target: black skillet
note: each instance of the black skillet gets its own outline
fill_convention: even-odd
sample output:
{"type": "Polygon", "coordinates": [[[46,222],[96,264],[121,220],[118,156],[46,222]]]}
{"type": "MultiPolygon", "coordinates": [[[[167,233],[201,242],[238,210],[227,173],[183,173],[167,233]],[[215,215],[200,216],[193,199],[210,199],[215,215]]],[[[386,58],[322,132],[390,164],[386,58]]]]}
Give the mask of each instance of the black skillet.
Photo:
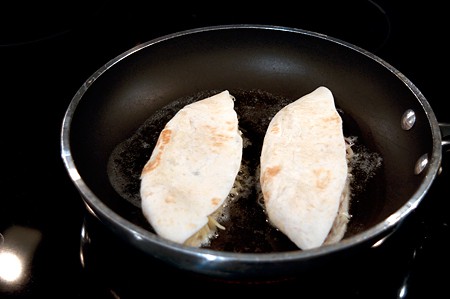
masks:
{"type": "Polygon", "coordinates": [[[293,28],[259,25],[229,25],[194,29],[167,35],[139,45],[113,59],[88,78],[75,95],[64,117],[61,135],[61,155],[68,173],[90,212],[124,241],[153,257],[179,268],[213,277],[232,279],[261,278],[292,275],[371,246],[394,232],[407,216],[418,206],[439,173],[444,149],[447,126],[438,122],[427,100],[411,81],[392,66],[373,54],[344,41],[313,32],[293,28]],[[251,195],[239,201],[235,208],[236,215],[228,225],[229,229],[205,248],[191,248],[159,238],[143,217],[139,205],[139,172],[149,155],[159,132],[171,116],[184,105],[227,88],[236,98],[236,106],[242,130],[253,144],[244,150],[244,159],[254,172],[257,168],[262,138],[270,119],[279,108],[322,85],[328,87],[333,93],[337,107],[343,117],[345,134],[358,137],[355,149],[366,159],[367,165],[359,164],[355,171],[354,195],[351,202],[351,218],[347,234],[339,243],[305,251],[299,250],[282,234],[266,223],[262,209],[256,204],[258,193],[255,186],[251,195]]]}

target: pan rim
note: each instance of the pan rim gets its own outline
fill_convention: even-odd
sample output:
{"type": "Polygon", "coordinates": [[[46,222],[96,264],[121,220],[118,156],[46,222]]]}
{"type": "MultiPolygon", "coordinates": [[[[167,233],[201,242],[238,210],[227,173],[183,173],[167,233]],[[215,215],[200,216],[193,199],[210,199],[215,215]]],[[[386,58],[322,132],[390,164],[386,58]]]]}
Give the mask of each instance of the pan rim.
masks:
{"type": "Polygon", "coordinates": [[[143,239],[156,244],[159,248],[193,256],[205,261],[209,261],[212,257],[225,261],[254,263],[269,262],[288,262],[322,256],[334,252],[341,251],[370,240],[379,241],[375,239],[390,229],[395,229],[399,223],[417,207],[426,194],[436,177],[441,163],[442,155],[442,143],[439,125],[435,115],[429,103],[417,87],[403,74],[383,59],[364,49],[348,42],[323,34],[302,29],[282,26],[257,24],[233,24],[202,27],[181,31],[159,37],[134,47],[113,58],[91,75],[83,84],[73,97],[64,115],[60,137],[61,157],[70,178],[81,194],[83,199],[98,218],[115,223],[123,230],[131,231],[135,238],[132,242],[139,246],[143,239]],[[364,231],[337,243],[303,251],[302,250],[280,253],[242,253],[224,252],[201,248],[193,248],[165,240],[131,222],[119,215],[101,201],[83,180],[77,169],[71,153],[70,138],[70,128],[73,116],[77,106],[90,86],[104,73],[116,64],[134,53],[158,43],[184,36],[210,31],[237,30],[241,29],[264,30],[280,31],[309,36],[325,40],[348,48],[373,60],[385,68],[405,84],[419,102],[428,118],[432,137],[432,151],[429,155],[429,161],[423,181],[418,189],[403,206],[382,222],[364,231]]]}

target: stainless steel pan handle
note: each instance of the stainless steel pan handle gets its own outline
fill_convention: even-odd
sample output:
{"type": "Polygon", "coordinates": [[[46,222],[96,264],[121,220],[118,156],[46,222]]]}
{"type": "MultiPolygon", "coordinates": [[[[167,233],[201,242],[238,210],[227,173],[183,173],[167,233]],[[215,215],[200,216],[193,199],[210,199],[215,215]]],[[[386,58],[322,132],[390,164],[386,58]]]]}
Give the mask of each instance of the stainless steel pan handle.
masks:
{"type": "Polygon", "coordinates": [[[450,123],[439,123],[440,131],[441,129],[442,140],[442,144],[443,152],[449,152],[450,150],[450,123]]]}

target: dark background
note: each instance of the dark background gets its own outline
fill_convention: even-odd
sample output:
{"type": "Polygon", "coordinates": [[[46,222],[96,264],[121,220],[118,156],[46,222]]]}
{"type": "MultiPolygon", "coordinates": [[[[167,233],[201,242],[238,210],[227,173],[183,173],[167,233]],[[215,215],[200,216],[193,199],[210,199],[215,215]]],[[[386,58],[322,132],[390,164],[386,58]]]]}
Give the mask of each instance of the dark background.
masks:
{"type": "MultiPolygon", "coordinates": [[[[182,30],[211,25],[245,23],[289,26],[318,32],[347,41],[372,52],[392,65],[412,81],[427,98],[440,122],[450,122],[450,111],[443,108],[448,105],[447,78],[448,52],[448,21],[442,1],[390,1],[386,0],[362,1],[298,1],[294,2],[274,1],[267,3],[235,3],[226,1],[205,3],[192,2],[179,4],[130,1],[70,1],[58,3],[39,2],[6,4],[0,8],[0,85],[2,141],[2,171],[0,205],[0,249],[9,242],[28,243],[36,245],[30,258],[25,279],[18,285],[8,284],[0,279],[0,298],[36,298],[40,297],[79,298],[127,298],[138,291],[126,291],[124,286],[115,288],[102,272],[87,271],[80,259],[80,235],[85,216],[83,203],[65,171],[60,155],[60,130],[65,111],[75,93],[89,76],[111,59],[134,46],[160,36],[182,30]],[[13,241],[12,227],[26,232],[13,241]]],[[[448,152],[444,157],[444,170],[400,236],[374,255],[378,258],[387,261],[387,267],[381,268],[368,257],[367,267],[361,266],[361,276],[340,286],[347,298],[368,298],[372,294],[381,294],[385,298],[422,298],[437,294],[449,296],[446,287],[450,259],[446,250],[449,236],[448,190],[444,185],[449,182],[448,152]],[[406,286],[407,292],[401,293],[401,286],[406,286]]],[[[174,276],[169,283],[180,284],[187,282],[182,276],[174,276]]],[[[108,248],[109,255],[116,249],[108,248]]],[[[151,278],[147,288],[152,289],[151,278]]],[[[157,272],[147,274],[152,278],[157,272]]]]}

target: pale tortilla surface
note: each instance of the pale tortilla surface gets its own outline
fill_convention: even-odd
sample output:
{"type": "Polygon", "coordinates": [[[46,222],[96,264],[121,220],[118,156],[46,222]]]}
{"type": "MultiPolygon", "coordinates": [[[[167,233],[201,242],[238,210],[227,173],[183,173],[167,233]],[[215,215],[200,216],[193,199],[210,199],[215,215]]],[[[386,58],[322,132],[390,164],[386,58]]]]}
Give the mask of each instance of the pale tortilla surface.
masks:
{"type": "Polygon", "coordinates": [[[208,216],[221,207],[228,195],[233,185],[241,164],[243,145],[243,141],[238,126],[238,119],[234,107],[234,97],[226,90],[210,97],[187,105],[176,114],[166,125],[160,134],[159,138],[150,158],[142,170],[140,191],[142,202],[142,211],[158,235],[178,243],[183,243],[208,223],[208,216]]]}
{"type": "Polygon", "coordinates": [[[321,246],[324,242],[332,227],[338,212],[343,192],[346,186],[347,172],[346,146],[343,133],[342,120],[335,107],[334,98],[330,90],[324,86],[320,86],[310,93],[289,104],[283,108],[274,116],[269,125],[264,140],[260,159],[261,165],[261,171],[260,182],[267,214],[271,223],[286,235],[301,249],[308,249],[321,246]]]}

